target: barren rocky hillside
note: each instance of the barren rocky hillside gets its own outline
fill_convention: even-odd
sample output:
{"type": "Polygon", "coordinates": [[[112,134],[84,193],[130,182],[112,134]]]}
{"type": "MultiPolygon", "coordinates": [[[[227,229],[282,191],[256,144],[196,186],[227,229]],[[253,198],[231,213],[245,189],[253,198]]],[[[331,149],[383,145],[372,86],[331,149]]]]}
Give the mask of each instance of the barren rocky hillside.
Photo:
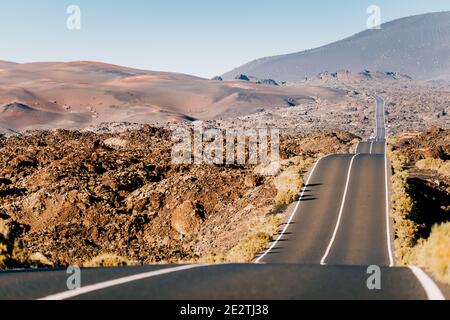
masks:
{"type": "Polygon", "coordinates": [[[250,261],[257,250],[263,249],[268,240],[277,230],[280,221],[277,215],[281,213],[302,182],[301,177],[318,155],[333,152],[347,152],[355,141],[355,136],[343,132],[314,134],[301,137],[283,136],[281,150],[282,160],[273,176],[264,176],[253,166],[196,166],[172,165],[171,160],[171,133],[167,129],[145,126],[140,129],[129,130],[122,133],[102,133],[67,131],[39,132],[29,135],[0,139],[0,267],[16,267],[36,264],[60,266],[76,263],[88,265],[109,264],[108,259],[118,264],[192,261],[201,259],[250,261]],[[283,181],[283,172],[288,171],[289,181],[283,181]]]}

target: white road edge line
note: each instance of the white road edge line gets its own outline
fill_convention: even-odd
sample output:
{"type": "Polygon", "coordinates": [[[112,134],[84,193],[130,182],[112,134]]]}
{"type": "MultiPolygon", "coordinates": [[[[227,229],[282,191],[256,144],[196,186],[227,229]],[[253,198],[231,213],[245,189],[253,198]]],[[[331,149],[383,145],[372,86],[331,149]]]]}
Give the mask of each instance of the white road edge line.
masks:
{"type": "Polygon", "coordinates": [[[389,186],[388,163],[388,159],[387,152],[388,154],[387,138],[385,141],[385,184],[386,196],[385,194],[386,202],[386,222],[387,238],[387,242],[389,258],[390,263],[389,266],[394,268],[395,264],[394,257],[392,248],[391,235],[391,228],[390,224],[391,220],[390,215],[390,207],[389,190],[389,186]]]}
{"type": "Polygon", "coordinates": [[[416,277],[421,284],[426,293],[427,296],[429,300],[446,300],[443,294],[435,283],[423,270],[418,267],[414,266],[410,266],[408,267],[416,277]]]}
{"type": "Polygon", "coordinates": [[[375,138],[377,142],[378,140],[378,135],[379,131],[378,128],[378,96],[375,96],[375,107],[376,105],[375,112],[375,138]]]}
{"type": "Polygon", "coordinates": [[[73,290],[63,292],[45,297],[37,300],[63,300],[72,298],[77,296],[96,291],[115,286],[148,278],[167,274],[182,271],[202,267],[206,267],[210,265],[189,265],[187,266],[182,266],[171,268],[162,269],[158,270],[134,275],[116,279],[91,285],[83,287],[73,290]]]}
{"type": "Polygon", "coordinates": [[[253,262],[257,264],[262,262],[260,261],[275,248],[278,243],[282,238],[285,234],[287,230],[294,218],[296,214],[304,196],[305,191],[310,183],[310,181],[319,163],[324,159],[330,156],[331,156],[331,154],[319,158],[313,167],[309,175],[306,183],[304,186],[299,199],[289,219],[286,223],[285,226],[281,232],[278,237],[272,244],[259,258],[253,262]]]}
{"type": "MultiPolygon", "coordinates": [[[[385,162],[385,184],[386,196],[385,194],[386,202],[386,225],[387,241],[389,260],[389,267],[395,267],[395,261],[393,252],[392,248],[391,233],[391,226],[390,209],[389,186],[389,180],[388,167],[390,167],[388,160],[388,145],[387,143],[388,137],[386,134],[386,122],[384,106],[384,99],[378,96],[377,102],[379,100],[382,106],[383,123],[382,123],[384,131],[385,148],[384,152],[385,162]]],[[[377,109],[378,107],[378,102],[377,103],[377,109]]]]}
{"type": "Polygon", "coordinates": [[[340,223],[343,213],[349,185],[351,176],[351,173],[354,161],[356,157],[360,155],[359,153],[353,156],[350,163],[348,171],[346,183],[344,192],[338,217],[338,218],[334,232],[330,242],[324,255],[321,260],[320,264],[324,266],[326,265],[325,261],[328,256],[331,249],[334,243],[337,233],[339,229],[340,223]]]}

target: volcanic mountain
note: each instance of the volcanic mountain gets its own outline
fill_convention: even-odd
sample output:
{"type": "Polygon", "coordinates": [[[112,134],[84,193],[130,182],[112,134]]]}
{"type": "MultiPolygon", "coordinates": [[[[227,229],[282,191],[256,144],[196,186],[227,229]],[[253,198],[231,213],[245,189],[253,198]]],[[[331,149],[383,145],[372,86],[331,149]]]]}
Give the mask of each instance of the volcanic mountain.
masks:
{"type": "Polygon", "coordinates": [[[280,81],[297,81],[314,76],[325,71],[332,72],[343,70],[358,72],[366,70],[386,72],[394,72],[407,75],[417,80],[450,80],[450,12],[440,12],[407,17],[383,24],[380,29],[367,30],[345,39],[319,48],[291,54],[262,58],[246,64],[225,74],[223,79],[232,79],[241,74],[258,78],[268,78],[280,81]]]}

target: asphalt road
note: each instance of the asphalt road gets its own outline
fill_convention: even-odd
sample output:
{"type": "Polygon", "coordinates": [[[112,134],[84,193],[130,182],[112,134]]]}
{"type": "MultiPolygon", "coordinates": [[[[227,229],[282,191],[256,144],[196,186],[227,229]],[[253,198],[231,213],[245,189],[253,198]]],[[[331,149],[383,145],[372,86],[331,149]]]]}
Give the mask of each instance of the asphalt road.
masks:
{"type": "Polygon", "coordinates": [[[179,266],[175,265],[92,269],[81,269],[81,289],[69,290],[66,283],[69,276],[64,270],[31,270],[0,272],[0,299],[129,299],[232,300],[325,299],[444,299],[442,291],[426,273],[417,267],[403,268],[394,268],[391,222],[389,216],[388,160],[385,153],[384,101],[376,97],[376,129],[373,137],[368,141],[359,144],[356,154],[330,155],[320,159],[313,168],[299,200],[279,234],[264,252],[259,254],[254,264],[240,265],[217,265],[211,266],[195,265],[179,266]],[[380,290],[370,290],[367,284],[369,277],[368,266],[380,266],[380,290]]]}
{"type": "Polygon", "coordinates": [[[375,139],[360,143],[355,154],[343,155],[330,155],[319,160],[311,172],[307,183],[301,194],[299,202],[280,236],[265,253],[258,257],[257,262],[272,263],[285,263],[335,265],[366,265],[393,266],[394,260],[392,246],[391,223],[387,208],[388,204],[387,161],[385,154],[384,105],[382,98],[376,98],[376,127],[375,139]]]}
{"type": "MultiPolygon", "coordinates": [[[[300,199],[289,218],[283,229],[267,250],[257,257],[256,262],[270,264],[283,263],[320,265],[339,269],[345,266],[365,266],[374,265],[386,267],[384,273],[395,273],[399,284],[413,273],[416,277],[409,280],[426,286],[425,282],[439,292],[438,286],[420,269],[421,276],[417,276],[417,269],[405,268],[395,268],[392,221],[389,214],[390,198],[389,192],[390,167],[386,152],[386,136],[384,102],[381,97],[376,97],[375,128],[373,136],[367,141],[359,143],[355,154],[343,155],[330,155],[320,159],[310,173],[307,183],[300,195],[300,199]]],[[[416,290],[411,287],[407,289],[400,285],[396,293],[384,292],[386,299],[396,295],[407,294],[402,290],[416,290]]],[[[365,293],[355,288],[352,292],[353,298],[364,297],[365,293]]],[[[407,293],[412,297],[420,299],[423,289],[407,293]]],[[[437,297],[444,295],[438,293],[437,297]]]]}
{"type": "Polygon", "coordinates": [[[367,142],[363,142],[359,143],[357,149],[356,153],[371,154],[380,154],[384,155],[385,151],[385,142],[383,141],[369,141],[367,142]]]}
{"type": "Polygon", "coordinates": [[[332,299],[336,300],[351,299],[427,299],[427,294],[409,269],[381,268],[381,290],[368,290],[367,285],[367,268],[359,266],[331,266],[323,267],[311,265],[279,264],[248,264],[246,265],[230,265],[196,266],[189,269],[176,271],[164,275],[152,275],[160,270],[170,272],[174,267],[162,266],[127,267],[104,269],[83,269],[81,275],[82,289],[68,291],[66,285],[67,275],[64,270],[54,271],[16,272],[2,275],[0,295],[3,299],[37,299],[46,298],[52,300],[68,299],[93,300],[103,299],[178,300],[251,300],[332,299]]]}

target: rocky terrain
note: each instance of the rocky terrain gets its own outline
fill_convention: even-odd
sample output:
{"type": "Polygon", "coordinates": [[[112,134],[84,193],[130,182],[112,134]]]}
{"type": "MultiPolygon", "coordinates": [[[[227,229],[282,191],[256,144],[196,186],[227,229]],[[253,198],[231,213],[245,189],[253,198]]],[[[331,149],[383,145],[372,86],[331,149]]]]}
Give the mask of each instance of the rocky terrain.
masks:
{"type": "Polygon", "coordinates": [[[276,200],[275,196],[286,188],[283,172],[299,176],[294,188],[301,184],[301,177],[317,156],[332,152],[347,152],[357,140],[355,136],[344,132],[317,133],[303,136],[282,136],[280,168],[270,176],[262,175],[264,168],[252,166],[175,165],[171,163],[171,131],[166,128],[158,128],[147,125],[119,133],[99,127],[97,133],[61,130],[38,132],[27,135],[0,138],[0,267],[7,268],[37,265],[64,266],[69,264],[100,265],[113,263],[154,263],[208,260],[250,261],[258,247],[247,248],[254,245],[254,239],[263,239],[262,249],[281,223],[276,217],[283,212],[287,202],[282,195],[276,200]]]}
{"type": "Polygon", "coordinates": [[[340,99],[327,99],[316,97],[310,101],[303,101],[288,108],[284,107],[275,108],[268,110],[263,109],[255,113],[233,119],[218,120],[219,125],[225,127],[273,127],[280,128],[291,134],[301,134],[313,132],[320,130],[344,130],[362,137],[370,137],[373,133],[375,95],[381,95],[385,100],[385,105],[387,113],[388,130],[389,134],[416,131],[423,131],[434,125],[443,128],[450,128],[450,86],[444,82],[424,82],[414,80],[405,75],[393,73],[364,71],[360,72],[341,71],[334,73],[322,73],[304,82],[286,83],[285,86],[292,87],[300,87],[304,85],[330,88],[345,93],[340,99]]]}
{"type": "Polygon", "coordinates": [[[347,91],[349,95],[355,97],[363,108],[373,108],[373,95],[381,95],[385,100],[385,104],[387,112],[387,120],[390,134],[416,131],[421,132],[425,131],[432,126],[436,126],[442,128],[449,128],[450,124],[450,85],[448,82],[430,81],[417,81],[405,75],[389,72],[372,72],[367,70],[359,73],[343,72],[337,72],[335,77],[326,76],[310,80],[307,82],[347,91]]]}

